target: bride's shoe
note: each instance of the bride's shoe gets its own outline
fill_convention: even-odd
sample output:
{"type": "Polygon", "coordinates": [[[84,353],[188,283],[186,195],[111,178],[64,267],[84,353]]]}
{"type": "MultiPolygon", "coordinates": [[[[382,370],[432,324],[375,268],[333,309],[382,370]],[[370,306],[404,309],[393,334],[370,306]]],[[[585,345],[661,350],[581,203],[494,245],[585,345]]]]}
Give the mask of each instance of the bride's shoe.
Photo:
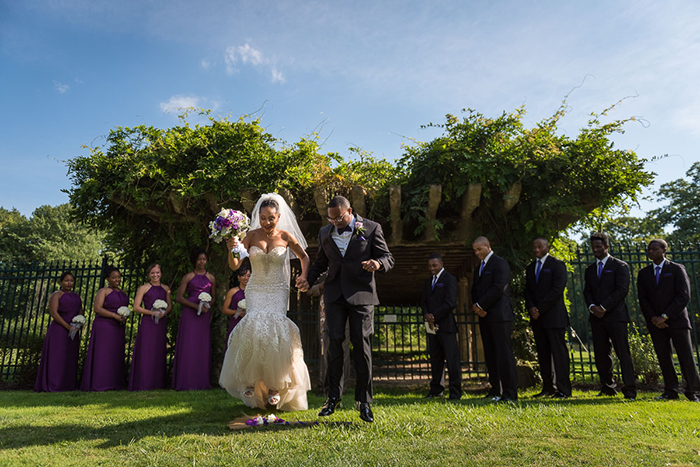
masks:
{"type": "Polygon", "coordinates": [[[243,392],[243,396],[247,398],[252,398],[254,395],[254,389],[253,387],[249,387],[243,392]]]}
{"type": "Polygon", "coordinates": [[[269,393],[268,398],[268,403],[273,406],[276,406],[280,401],[280,397],[279,392],[275,393],[276,394],[269,393]]]}

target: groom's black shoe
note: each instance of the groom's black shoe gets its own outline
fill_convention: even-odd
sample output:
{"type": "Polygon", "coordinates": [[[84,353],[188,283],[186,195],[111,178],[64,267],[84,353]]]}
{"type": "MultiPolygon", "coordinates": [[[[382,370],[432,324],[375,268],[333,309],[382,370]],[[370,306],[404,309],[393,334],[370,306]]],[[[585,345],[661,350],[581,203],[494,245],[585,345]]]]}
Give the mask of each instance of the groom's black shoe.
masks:
{"type": "Polygon", "coordinates": [[[342,407],[342,402],[341,398],[333,397],[328,397],[325,402],[320,412],[319,412],[318,416],[328,416],[334,413],[335,409],[342,407]]]}
{"type": "Polygon", "coordinates": [[[358,402],[358,407],[360,414],[360,418],[364,421],[370,423],[374,421],[373,414],[371,409],[369,403],[365,402],[358,402]]]}

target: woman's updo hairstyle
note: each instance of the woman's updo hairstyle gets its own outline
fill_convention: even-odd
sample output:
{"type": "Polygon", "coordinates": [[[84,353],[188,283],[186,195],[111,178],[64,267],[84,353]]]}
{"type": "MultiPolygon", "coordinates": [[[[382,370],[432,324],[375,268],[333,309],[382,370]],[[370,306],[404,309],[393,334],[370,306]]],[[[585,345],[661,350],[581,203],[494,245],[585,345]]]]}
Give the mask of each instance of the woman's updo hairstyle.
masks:
{"type": "Polygon", "coordinates": [[[261,212],[263,208],[267,207],[274,208],[276,212],[279,212],[279,203],[275,200],[271,198],[262,201],[260,205],[260,212],[261,212]]]}

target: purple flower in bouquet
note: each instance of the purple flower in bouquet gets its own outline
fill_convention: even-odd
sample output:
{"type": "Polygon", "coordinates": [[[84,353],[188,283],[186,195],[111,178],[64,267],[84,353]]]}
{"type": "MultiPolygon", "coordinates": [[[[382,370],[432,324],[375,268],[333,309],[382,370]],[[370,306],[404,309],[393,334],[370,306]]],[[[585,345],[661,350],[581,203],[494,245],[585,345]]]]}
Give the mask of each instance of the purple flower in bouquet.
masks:
{"type": "Polygon", "coordinates": [[[214,221],[210,222],[209,227],[211,232],[209,238],[213,240],[215,243],[219,243],[230,238],[237,237],[241,240],[245,237],[246,232],[250,229],[250,220],[246,214],[232,209],[222,209],[218,214],[214,221]]]}

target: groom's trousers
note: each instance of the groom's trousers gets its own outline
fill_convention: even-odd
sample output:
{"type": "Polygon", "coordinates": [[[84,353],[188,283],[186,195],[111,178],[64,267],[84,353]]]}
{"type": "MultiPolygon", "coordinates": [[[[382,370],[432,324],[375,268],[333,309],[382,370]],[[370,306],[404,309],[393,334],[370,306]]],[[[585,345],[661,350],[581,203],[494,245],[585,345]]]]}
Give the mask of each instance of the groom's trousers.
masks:
{"type": "Polygon", "coordinates": [[[373,390],[372,385],[372,365],[371,340],[374,329],[374,305],[353,305],[348,303],[343,296],[335,302],[326,304],[326,319],[330,340],[330,358],[328,371],[329,383],[329,397],[341,398],[340,381],[343,375],[343,342],[345,338],[345,327],[349,320],[350,340],[353,346],[353,358],[356,377],[355,401],[372,403],[373,390]]]}

